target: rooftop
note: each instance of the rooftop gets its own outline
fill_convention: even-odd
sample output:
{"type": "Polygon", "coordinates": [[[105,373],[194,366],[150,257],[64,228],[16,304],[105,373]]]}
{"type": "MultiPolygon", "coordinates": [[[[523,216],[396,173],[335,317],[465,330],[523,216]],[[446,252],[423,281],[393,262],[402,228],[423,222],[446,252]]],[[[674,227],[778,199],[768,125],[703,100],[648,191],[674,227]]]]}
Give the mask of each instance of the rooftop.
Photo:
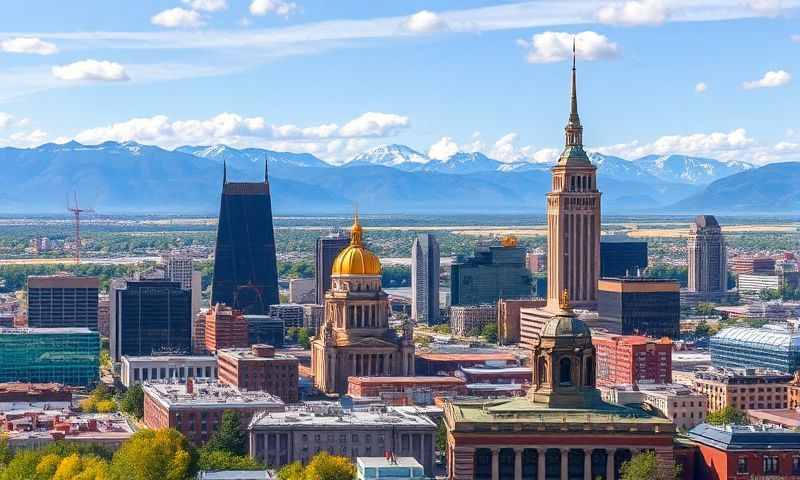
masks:
{"type": "Polygon", "coordinates": [[[793,349],[800,350],[800,332],[795,331],[791,331],[787,328],[779,325],[766,325],[761,328],[741,327],[731,327],[724,329],[711,338],[713,342],[724,342],[731,341],[762,345],[767,348],[793,349]]]}
{"type": "Polygon", "coordinates": [[[516,362],[518,357],[510,353],[501,352],[491,353],[474,353],[470,352],[456,353],[445,353],[423,352],[416,353],[416,357],[424,360],[445,362],[450,361],[463,361],[482,362],[494,360],[500,360],[516,362]]]}
{"type": "Polygon", "coordinates": [[[197,480],[271,480],[275,477],[267,470],[252,470],[248,471],[240,470],[227,470],[223,471],[202,471],[198,472],[197,480]]]}
{"type": "Polygon", "coordinates": [[[193,362],[204,362],[204,361],[216,363],[216,358],[212,356],[172,355],[139,356],[126,356],[122,356],[122,361],[130,364],[141,363],[170,363],[193,362]]]}
{"type": "Polygon", "coordinates": [[[710,367],[704,370],[697,370],[695,373],[696,378],[703,379],[721,381],[725,381],[733,379],[761,378],[766,379],[773,379],[789,381],[794,377],[789,373],[763,368],[736,368],[714,367],[710,367]]]}
{"type": "Polygon", "coordinates": [[[422,469],[422,465],[413,457],[395,457],[391,459],[383,457],[357,457],[357,464],[364,467],[369,468],[396,467],[404,467],[409,468],[414,467],[422,469]]]}
{"type": "Polygon", "coordinates": [[[22,327],[18,328],[6,327],[0,327],[0,334],[21,335],[34,335],[57,334],[91,334],[93,333],[99,335],[98,333],[83,327],[72,327],[50,328],[38,328],[22,327]]]}
{"type": "Polygon", "coordinates": [[[366,384],[402,384],[413,383],[417,384],[440,383],[462,384],[465,382],[459,378],[448,376],[388,376],[366,377],[354,377],[350,376],[348,381],[351,383],[366,384]]]}
{"type": "Polygon", "coordinates": [[[495,374],[525,374],[529,375],[533,373],[530,367],[505,367],[499,368],[483,366],[478,366],[474,367],[461,367],[461,371],[472,375],[495,374]]]}
{"type": "Polygon", "coordinates": [[[375,407],[363,410],[344,410],[339,404],[324,402],[308,402],[300,406],[293,406],[285,411],[277,412],[265,412],[257,414],[250,423],[250,428],[283,426],[289,428],[299,426],[307,426],[319,429],[328,427],[337,428],[343,425],[353,425],[366,427],[373,426],[401,425],[436,428],[434,422],[424,415],[401,411],[391,407],[375,407]]]}
{"type": "Polygon", "coordinates": [[[277,353],[273,347],[265,345],[256,344],[248,348],[227,348],[217,350],[217,356],[228,356],[243,360],[258,360],[262,361],[283,360],[297,360],[297,358],[291,355],[283,353],[277,353]]]}
{"type": "Polygon", "coordinates": [[[781,428],[761,425],[755,425],[739,426],[735,425],[715,426],[703,423],[690,430],[688,434],[689,438],[697,442],[723,450],[759,450],[800,449],[800,432],[781,428]]]}
{"type": "Polygon", "coordinates": [[[269,393],[261,391],[242,391],[232,386],[216,382],[194,380],[193,385],[193,393],[187,393],[187,384],[183,383],[167,381],[151,381],[143,384],[144,391],[166,408],[183,408],[190,407],[213,408],[263,408],[284,409],[284,402],[279,398],[269,393]]]}
{"type": "Polygon", "coordinates": [[[645,345],[650,343],[654,343],[666,345],[671,345],[672,341],[667,337],[663,337],[659,339],[650,338],[645,336],[637,335],[618,335],[601,332],[593,333],[592,338],[593,340],[599,340],[619,343],[627,345],[645,345]]]}
{"type": "Polygon", "coordinates": [[[765,410],[754,410],[752,409],[747,411],[748,416],[752,419],[766,423],[777,424],[787,427],[796,428],[800,428],[800,412],[795,409],[765,410]]]}

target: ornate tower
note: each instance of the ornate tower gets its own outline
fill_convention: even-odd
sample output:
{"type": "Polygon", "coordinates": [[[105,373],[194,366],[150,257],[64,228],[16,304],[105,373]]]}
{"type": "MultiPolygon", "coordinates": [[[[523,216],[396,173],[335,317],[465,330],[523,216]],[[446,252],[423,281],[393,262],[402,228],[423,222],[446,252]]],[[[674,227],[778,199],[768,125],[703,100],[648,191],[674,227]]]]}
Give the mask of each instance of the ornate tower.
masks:
{"type": "Polygon", "coordinates": [[[598,402],[600,398],[596,385],[595,364],[596,360],[595,349],[592,343],[590,330],[584,322],[577,319],[569,304],[566,290],[560,300],[558,313],[544,325],[538,344],[532,352],[533,382],[527,396],[532,402],[545,404],[551,407],[568,408],[588,408],[598,402]]]}
{"type": "Polygon", "coordinates": [[[582,139],[583,130],[578,113],[576,86],[575,50],[573,44],[573,61],[570,117],[565,128],[565,147],[557,163],[552,169],[552,190],[547,195],[548,247],[548,310],[554,311],[558,309],[560,295],[565,289],[569,291],[576,306],[594,307],[597,300],[597,284],[600,268],[600,193],[597,189],[596,178],[596,167],[592,164],[583,148],[582,139]]]}
{"type": "Polygon", "coordinates": [[[332,264],[331,289],[325,294],[325,319],[318,335],[312,342],[312,368],[315,386],[323,392],[345,394],[347,390],[349,376],[414,376],[414,354],[413,331],[408,321],[400,335],[389,326],[389,306],[388,295],[382,290],[381,277],[382,269],[378,257],[368,250],[362,243],[363,230],[356,215],[351,232],[350,245],[340,252],[332,264]]]}

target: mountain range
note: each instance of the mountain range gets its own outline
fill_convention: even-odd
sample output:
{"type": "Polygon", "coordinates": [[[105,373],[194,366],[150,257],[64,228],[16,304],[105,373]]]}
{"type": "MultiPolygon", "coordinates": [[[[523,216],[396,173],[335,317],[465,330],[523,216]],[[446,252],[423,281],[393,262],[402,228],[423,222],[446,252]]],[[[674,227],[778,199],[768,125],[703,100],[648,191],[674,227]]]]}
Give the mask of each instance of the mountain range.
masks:
{"type": "MultiPolygon", "coordinates": [[[[224,145],[180,147],[172,150],[130,142],[83,145],[73,141],[65,144],[46,144],[33,148],[0,148],[0,159],[10,180],[0,194],[0,211],[7,213],[49,213],[62,211],[70,192],[79,191],[83,204],[102,213],[211,214],[217,212],[223,161],[227,164],[229,181],[256,181],[264,177],[264,158],[268,163],[274,211],[278,213],[330,213],[349,212],[356,201],[362,210],[381,213],[452,212],[474,213],[485,212],[529,213],[544,210],[545,193],[550,190],[550,164],[521,162],[503,163],[478,152],[459,152],[445,160],[433,159],[404,145],[386,145],[363,152],[342,165],[332,165],[312,155],[249,148],[239,149],[224,145]]],[[[730,162],[680,155],[650,156],[632,160],[592,152],[591,158],[598,168],[598,185],[603,194],[603,210],[610,213],[687,212],[704,209],[731,211],[800,211],[800,202],[789,184],[800,179],[800,163],[786,163],[757,168],[743,162],[730,162]]]]}

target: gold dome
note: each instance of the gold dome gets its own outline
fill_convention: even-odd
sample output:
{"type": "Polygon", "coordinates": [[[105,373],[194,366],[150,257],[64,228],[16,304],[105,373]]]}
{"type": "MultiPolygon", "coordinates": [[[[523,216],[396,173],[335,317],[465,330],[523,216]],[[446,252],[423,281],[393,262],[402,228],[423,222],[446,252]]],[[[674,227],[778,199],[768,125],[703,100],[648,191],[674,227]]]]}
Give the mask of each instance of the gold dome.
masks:
{"type": "Polygon", "coordinates": [[[356,216],[351,231],[351,244],[342,250],[333,262],[332,271],[332,275],[381,275],[382,271],[381,263],[377,256],[364,247],[362,243],[363,230],[359,222],[358,216],[356,216]]]}

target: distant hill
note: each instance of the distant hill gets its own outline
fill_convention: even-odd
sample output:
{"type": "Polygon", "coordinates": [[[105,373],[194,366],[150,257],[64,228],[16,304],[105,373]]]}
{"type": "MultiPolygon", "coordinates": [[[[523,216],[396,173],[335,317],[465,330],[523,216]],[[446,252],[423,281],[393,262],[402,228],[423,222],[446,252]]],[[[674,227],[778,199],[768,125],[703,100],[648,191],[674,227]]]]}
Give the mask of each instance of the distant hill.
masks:
{"type": "MultiPolygon", "coordinates": [[[[478,152],[459,152],[445,160],[434,160],[404,145],[389,145],[369,150],[340,166],[331,165],[310,154],[297,154],[253,148],[239,149],[223,145],[181,147],[172,151],[131,142],[88,145],[72,142],[62,145],[48,144],[28,149],[0,148],[0,160],[9,179],[0,195],[0,211],[7,213],[47,213],[64,211],[67,195],[77,190],[84,205],[105,213],[217,213],[223,162],[227,163],[229,180],[258,181],[264,176],[264,159],[268,159],[274,211],[281,213],[349,212],[357,201],[363,210],[384,213],[451,212],[475,213],[500,211],[514,213],[542,212],[551,181],[550,164],[522,162],[503,163],[478,152]]],[[[664,180],[679,170],[664,167],[676,161],[665,161],[654,171],[650,171],[651,160],[630,161],[614,156],[591,154],[591,159],[598,167],[598,185],[603,194],[603,211],[610,213],[655,212],[701,192],[704,187],[699,178],[708,178],[708,168],[718,174],[721,168],[739,168],[728,163],[707,159],[677,162],[685,169],[699,168],[707,173],[691,175],[691,182],[664,180]]],[[[737,201],[744,205],[759,203],[741,194],[737,201]]]]}
{"type": "Polygon", "coordinates": [[[668,207],[669,211],[692,212],[720,211],[746,213],[796,213],[800,211],[800,162],[773,163],[759,168],[749,169],[711,183],[702,191],[668,207]]]}

